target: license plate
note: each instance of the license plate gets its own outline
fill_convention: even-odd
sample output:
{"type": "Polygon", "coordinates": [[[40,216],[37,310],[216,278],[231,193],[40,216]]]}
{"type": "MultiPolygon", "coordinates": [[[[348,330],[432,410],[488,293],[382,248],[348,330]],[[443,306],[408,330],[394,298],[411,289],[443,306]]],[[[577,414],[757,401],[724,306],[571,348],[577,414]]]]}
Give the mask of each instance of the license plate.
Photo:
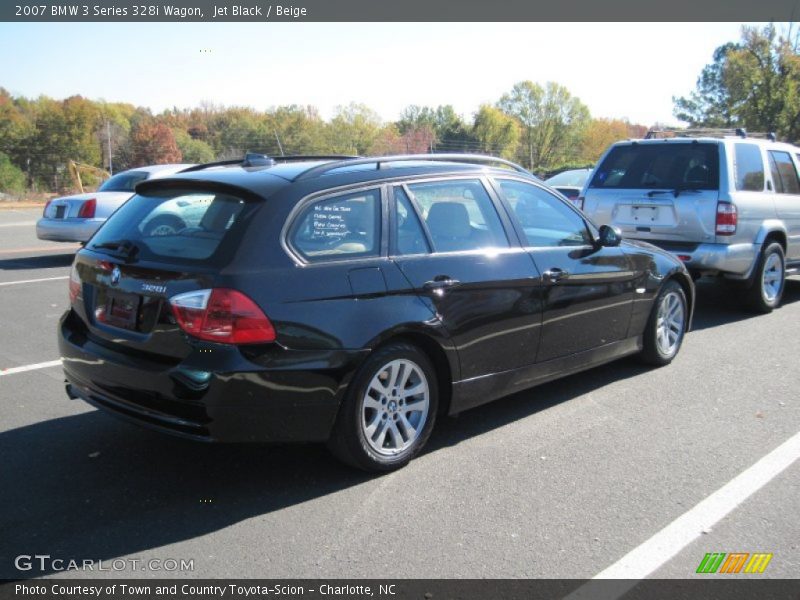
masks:
{"type": "Polygon", "coordinates": [[[657,222],[659,214],[659,207],[631,206],[631,217],[633,221],[637,223],[648,224],[657,222]]]}
{"type": "Polygon", "coordinates": [[[56,211],[55,218],[60,219],[64,218],[66,210],[67,207],[64,205],[60,205],[56,207],[56,211]]]}
{"type": "Polygon", "coordinates": [[[107,293],[105,317],[107,323],[116,327],[133,330],[137,329],[136,328],[140,300],[139,296],[109,290],[107,293]]]}

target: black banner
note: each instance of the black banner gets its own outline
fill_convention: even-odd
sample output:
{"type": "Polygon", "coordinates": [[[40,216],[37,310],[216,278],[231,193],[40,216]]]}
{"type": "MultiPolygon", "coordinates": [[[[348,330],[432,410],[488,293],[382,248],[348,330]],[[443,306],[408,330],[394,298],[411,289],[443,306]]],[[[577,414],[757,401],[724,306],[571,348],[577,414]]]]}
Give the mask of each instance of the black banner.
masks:
{"type": "Polygon", "coordinates": [[[107,580],[53,579],[0,582],[0,600],[20,600],[34,598],[42,600],[164,600],[169,599],[202,600],[241,599],[264,600],[277,597],[295,600],[345,598],[355,600],[365,600],[373,598],[397,600],[488,600],[492,599],[515,600],[609,600],[620,598],[627,600],[675,600],[694,598],[709,600],[748,600],[752,599],[797,600],[800,595],[800,580],[753,579],[749,578],[721,578],[682,580],[647,580],[641,581],[615,580],[418,580],[280,580],[253,579],[227,580],[218,579],[198,580],[107,580]]]}
{"type": "Polygon", "coordinates": [[[299,0],[295,3],[275,4],[259,0],[162,0],[155,2],[148,0],[30,0],[0,2],[0,21],[21,22],[225,22],[456,22],[583,21],[600,22],[623,21],[771,21],[782,22],[796,19],[800,10],[797,0],[698,0],[570,0],[559,2],[548,0],[530,1],[508,0],[404,0],[400,2],[386,2],[371,0],[299,0]]]}

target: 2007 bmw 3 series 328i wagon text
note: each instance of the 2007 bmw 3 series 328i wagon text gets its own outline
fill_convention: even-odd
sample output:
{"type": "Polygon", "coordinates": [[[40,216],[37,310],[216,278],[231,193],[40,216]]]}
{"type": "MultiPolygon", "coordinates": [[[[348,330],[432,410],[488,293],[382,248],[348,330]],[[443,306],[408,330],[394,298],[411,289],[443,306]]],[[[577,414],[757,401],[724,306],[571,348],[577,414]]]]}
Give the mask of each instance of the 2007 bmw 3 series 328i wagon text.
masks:
{"type": "Polygon", "coordinates": [[[517,165],[489,157],[462,155],[395,156],[378,158],[320,157],[268,157],[250,154],[244,160],[196,166],[168,178],[146,181],[76,255],[69,280],[70,307],[60,321],[59,338],[68,394],[135,423],[196,440],[244,442],[326,441],[338,458],[363,469],[385,471],[403,466],[422,449],[438,416],[455,413],[532,386],[635,353],[649,364],[666,365],[676,356],[692,318],[695,288],[684,266],[669,254],[644,242],[621,241],[618,229],[592,224],[576,207],[517,165]],[[168,231],[147,226],[167,214],[174,225],[168,231]]]}

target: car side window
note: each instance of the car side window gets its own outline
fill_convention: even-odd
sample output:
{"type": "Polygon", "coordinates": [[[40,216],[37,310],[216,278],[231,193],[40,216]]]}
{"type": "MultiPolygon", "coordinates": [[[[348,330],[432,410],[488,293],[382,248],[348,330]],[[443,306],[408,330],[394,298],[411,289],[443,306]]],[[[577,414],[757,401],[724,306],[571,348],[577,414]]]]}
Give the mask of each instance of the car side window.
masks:
{"type": "Polygon", "coordinates": [[[328,198],[312,203],[305,208],[296,220],[290,234],[290,242],[294,249],[309,261],[329,260],[345,257],[365,257],[378,255],[380,246],[380,192],[377,188],[328,198]]]}
{"type": "Polygon", "coordinates": [[[736,189],[740,191],[764,191],[765,176],[764,167],[760,146],[753,144],[735,143],[735,161],[736,189]]]}
{"type": "Polygon", "coordinates": [[[549,192],[537,186],[519,181],[497,180],[524,232],[526,246],[537,247],[582,246],[592,244],[592,239],[584,219],[561,200],[549,192]]]}
{"type": "Polygon", "coordinates": [[[426,254],[430,251],[420,220],[407,195],[402,187],[395,187],[394,191],[395,205],[395,216],[393,229],[395,252],[399,255],[426,254]]]}
{"type": "Polygon", "coordinates": [[[788,152],[774,151],[769,151],[771,171],[776,193],[793,194],[800,194],[800,179],[798,179],[798,174],[790,155],[788,152]]]}
{"type": "Polygon", "coordinates": [[[499,217],[490,197],[480,180],[450,180],[412,184],[407,186],[421,210],[433,243],[435,252],[467,251],[488,248],[508,247],[509,243],[499,217]]]}

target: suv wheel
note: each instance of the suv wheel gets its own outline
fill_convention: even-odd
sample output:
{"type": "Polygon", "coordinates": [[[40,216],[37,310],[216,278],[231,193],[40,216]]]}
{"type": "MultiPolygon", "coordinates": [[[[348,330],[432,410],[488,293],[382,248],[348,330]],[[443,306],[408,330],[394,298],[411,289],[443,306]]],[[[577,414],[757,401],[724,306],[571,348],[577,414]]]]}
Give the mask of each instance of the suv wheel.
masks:
{"type": "Polygon", "coordinates": [[[768,313],[778,306],[783,294],[785,283],[785,258],[782,246],[776,242],[771,242],[763,249],[757,265],[753,283],[749,290],[746,298],[749,308],[759,313],[768,313]]]}
{"type": "Polygon", "coordinates": [[[686,330],[688,317],[686,297],[682,287],[675,280],[668,280],[663,286],[654,303],[643,337],[643,349],[640,355],[642,361],[650,365],[662,366],[670,363],[677,354],[681,346],[686,330]]]}
{"type": "Polygon", "coordinates": [[[414,346],[406,343],[394,343],[378,349],[364,363],[349,386],[328,445],[335,455],[348,464],[370,471],[390,471],[404,466],[421,450],[431,433],[438,407],[438,393],[436,376],[431,363],[427,356],[414,346]]]}

